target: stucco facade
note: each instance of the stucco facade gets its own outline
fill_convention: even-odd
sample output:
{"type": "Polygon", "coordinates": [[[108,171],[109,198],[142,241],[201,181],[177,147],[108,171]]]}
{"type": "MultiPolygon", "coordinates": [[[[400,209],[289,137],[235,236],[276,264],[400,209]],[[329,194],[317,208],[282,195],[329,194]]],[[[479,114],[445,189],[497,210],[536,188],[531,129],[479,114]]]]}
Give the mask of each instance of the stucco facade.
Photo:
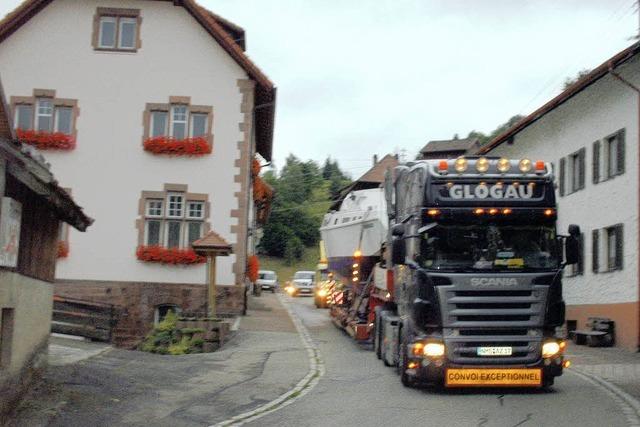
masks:
{"type": "Polygon", "coordinates": [[[257,68],[244,55],[240,46],[224,46],[211,34],[233,41],[209,15],[192,1],[106,0],[54,0],[43,5],[0,43],[0,68],[8,100],[32,96],[36,89],[55,90],[55,97],[77,101],[75,128],[77,138],[75,149],[67,151],[47,151],[47,159],[56,171],[60,185],[70,190],[96,218],[91,234],[69,233],[69,256],[58,261],[56,277],[68,296],[70,283],[79,287],[78,297],[89,295],[80,289],[83,284],[103,283],[105,296],[112,286],[158,283],[164,285],[204,285],[207,280],[207,264],[171,265],[139,261],[135,250],[141,243],[141,195],[171,188],[188,188],[188,192],[206,198],[206,219],[202,232],[214,230],[233,246],[233,254],[217,260],[217,284],[223,286],[244,286],[247,254],[247,227],[252,223],[251,162],[257,150],[254,110],[257,68]],[[200,156],[175,156],[151,153],[143,149],[144,134],[149,132],[149,105],[171,104],[177,100],[210,112],[212,153],[200,156]],[[138,25],[137,51],[96,50],[96,15],[100,10],[135,9],[138,25]]]}
{"type": "MultiPolygon", "coordinates": [[[[570,169],[567,161],[564,175],[566,192],[563,196],[557,190],[558,214],[558,231],[566,233],[569,224],[578,224],[584,234],[584,272],[580,275],[571,275],[570,271],[564,271],[564,293],[567,306],[567,320],[577,321],[579,328],[584,327],[588,316],[609,317],[616,321],[616,337],[618,345],[634,350],[638,347],[639,322],[638,243],[638,173],[638,142],[639,95],[612,75],[607,74],[514,135],[511,142],[504,142],[486,154],[514,158],[524,158],[553,162],[556,179],[560,178],[560,161],[585,148],[584,188],[574,192],[570,188],[570,169]],[[624,129],[625,140],[624,173],[599,182],[594,182],[594,158],[593,143],[600,140],[602,148],[606,143],[606,138],[624,129]],[[623,225],[622,268],[609,271],[601,268],[607,254],[601,236],[598,243],[600,270],[593,272],[593,230],[601,230],[617,224],[623,225]]],[[[640,85],[640,63],[637,57],[614,70],[634,85],[640,85]]],[[[600,158],[600,174],[605,166],[600,158]]]]}

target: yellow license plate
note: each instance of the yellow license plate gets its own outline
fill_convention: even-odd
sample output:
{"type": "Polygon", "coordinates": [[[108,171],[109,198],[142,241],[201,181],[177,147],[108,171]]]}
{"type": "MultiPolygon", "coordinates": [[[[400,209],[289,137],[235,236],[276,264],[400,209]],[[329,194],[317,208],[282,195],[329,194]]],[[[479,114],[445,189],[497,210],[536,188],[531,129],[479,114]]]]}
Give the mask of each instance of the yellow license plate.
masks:
{"type": "Polygon", "coordinates": [[[494,386],[517,387],[532,387],[541,386],[542,382],[542,369],[484,369],[447,369],[446,374],[445,383],[447,387],[490,387],[494,386]]]}

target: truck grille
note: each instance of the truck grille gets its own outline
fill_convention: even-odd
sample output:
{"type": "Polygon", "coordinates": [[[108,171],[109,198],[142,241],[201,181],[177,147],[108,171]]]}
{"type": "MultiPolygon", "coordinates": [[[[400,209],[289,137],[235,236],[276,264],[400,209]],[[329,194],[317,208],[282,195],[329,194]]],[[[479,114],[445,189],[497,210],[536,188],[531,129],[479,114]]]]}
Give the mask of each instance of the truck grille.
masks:
{"type": "Polygon", "coordinates": [[[547,286],[534,286],[524,290],[499,290],[471,289],[461,290],[451,286],[443,286],[438,288],[440,303],[443,319],[443,332],[449,360],[454,363],[485,365],[502,364],[525,364],[535,362],[540,356],[542,337],[541,330],[544,320],[547,286]],[[479,347],[510,347],[512,352],[511,356],[478,356],[479,347]]]}

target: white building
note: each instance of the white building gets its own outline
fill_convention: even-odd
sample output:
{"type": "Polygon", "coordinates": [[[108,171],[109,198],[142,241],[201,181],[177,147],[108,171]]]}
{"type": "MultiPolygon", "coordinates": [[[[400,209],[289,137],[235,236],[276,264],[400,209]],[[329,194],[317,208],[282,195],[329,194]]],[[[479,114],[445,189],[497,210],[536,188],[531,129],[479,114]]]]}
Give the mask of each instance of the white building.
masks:
{"type": "Polygon", "coordinates": [[[97,218],[91,234],[62,231],[62,238],[68,241],[69,254],[58,261],[56,292],[68,296],[119,303],[125,314],[118,327],[122,344],[130,344],[135,337],[144,334],[160,309],[172,306],[191,311],[203,311],[207,266],[188,252],[191,242],[213,230],[233,246],[233,255],[218,260],[217,282],[224,287],[221,311],[241,311],[251,225],[253,221],[251,163],[257,154],[270,161],[275,107],[275,87],[246,55],[244,30],[196,4],[194,0],[27,0],[0,23],[0,69],[19,135],[46,150],[60,182],[97,218]]]}
{"type": "Polygon", "coordinates": [[[564,292],[567,309],[567,327],[584,328],[588,317],[606,317],[615,320],[617,345],[633,350],[638,350],[640,329],[639,278],[639,202],[640,182],[639,178],[640,84],[639,44],[635,44],[607,61],[543,106],[481,149],[479,153],[494,156],[552,161],[558,182],[557,195],[559,218],[559,232],[566,232],[569,224],[579,224],[583,233],[584,258],[581,266],[565,271],[564,292]]]}

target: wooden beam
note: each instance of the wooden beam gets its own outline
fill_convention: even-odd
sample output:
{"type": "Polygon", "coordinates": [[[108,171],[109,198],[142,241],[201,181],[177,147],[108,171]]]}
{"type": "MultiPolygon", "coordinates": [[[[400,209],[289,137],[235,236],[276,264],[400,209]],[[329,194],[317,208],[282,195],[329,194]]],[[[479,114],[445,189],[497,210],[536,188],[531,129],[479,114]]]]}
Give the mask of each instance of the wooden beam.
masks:
{"type": "Polygon", "coordinates": [[[216,257],[216,255],[209,256],[209,267],[208,290],[208,316],[214,318],[216,315],[216,257]]]}

